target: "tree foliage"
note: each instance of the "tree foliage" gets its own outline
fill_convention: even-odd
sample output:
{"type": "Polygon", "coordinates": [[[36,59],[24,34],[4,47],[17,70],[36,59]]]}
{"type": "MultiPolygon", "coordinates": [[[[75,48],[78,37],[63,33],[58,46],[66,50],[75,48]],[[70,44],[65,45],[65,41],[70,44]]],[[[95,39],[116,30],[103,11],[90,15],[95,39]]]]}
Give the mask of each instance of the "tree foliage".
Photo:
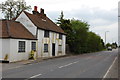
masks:
{"type": "Polygon", "coordinates": [[[79,20],[71,19],[72,20],[68,19],[64,19],[64,16],[62,11],[61,14],[57,21],[59,21],[56,23],[60,25],[59,26],[67,33],[67,44],[69,45],[71,52],[73,52],[77,54],[81,53],[85,53],[99,51],[104,49],[105,48],[104,43],[100,36],[96,35],[94,32],[90,32],[89,30],[89,26],[90,26],[87,22],[79,20]]]}
{"type": "Polygon", "coordinates": [[[79,20],[72,19],[71,21],[72,33],[71,31],[72,36],[71,34],[72,40],[73,41],[69,42],[70,47],[72,51],[73,52],[78,53],[82,53],[86,52],[85,48],[86,50],[86,43],[88,35],[88,33],[89,25],[85,22],[83,22],[79,20]],[[74,48],[71,47],[75,46],[74,47],[74,48]]]}
{"type": "Polygon", "coordinates": [[[108,46],[112,47],[112,44],[108,43],[107,42],[106,47],[110,47],[108,46]]]}
{"type": "Polygon", "coordinates": [[[87,50],[88,52],[92,52],[99,51],[105,48],[104,45],[104,43],[100,36],[97,35],[93,32],[88,32],[87,45],[87,50]]]}
{"type": "Polygon", "coordinates": [[[18,0],[16,1],[12,0],[8,0],[6,1],[1,3],[0,5],[0,9],[4,15],[5,19],[11,20],[13,18],[17,17],[20,13],[21,11],[26,10],[30,10],[31,8],[31,6],[27,6],[25,1],[23,0],[18,0]]]}

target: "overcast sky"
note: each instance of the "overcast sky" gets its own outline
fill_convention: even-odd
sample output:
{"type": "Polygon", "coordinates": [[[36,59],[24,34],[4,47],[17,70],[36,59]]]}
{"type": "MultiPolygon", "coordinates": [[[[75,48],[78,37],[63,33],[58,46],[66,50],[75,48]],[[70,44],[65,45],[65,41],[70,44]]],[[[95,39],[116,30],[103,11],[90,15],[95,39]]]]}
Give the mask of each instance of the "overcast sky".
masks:
{"type": "MultiPolygon", "coordinates": [[[[105,31],[110,31],[108,32],[107,33],[107,42],[111,42],[110,43],[114,42],[118,42],[118,4],[119,0],[25,0],[27,3],[27,5],[31,5],[32,9],[34,6],[38,6],[38,10],[40,10],[40,8],[44,8],[45,9],[45,13],[46,13],[48,17],[54,21],[59,17],[61,11],[65,12],[64,13],[65,18],[71,19],[73,18],[86,21],[90,24],[90,31],[92,31],[96,33],[102,37],[104,40],[105,38],[105,31]]],[[[0,0],[0,2],[7,1],[5,0],[0,0]]],[[[2,16],[1,14],[0,16],[2,16]]]]}

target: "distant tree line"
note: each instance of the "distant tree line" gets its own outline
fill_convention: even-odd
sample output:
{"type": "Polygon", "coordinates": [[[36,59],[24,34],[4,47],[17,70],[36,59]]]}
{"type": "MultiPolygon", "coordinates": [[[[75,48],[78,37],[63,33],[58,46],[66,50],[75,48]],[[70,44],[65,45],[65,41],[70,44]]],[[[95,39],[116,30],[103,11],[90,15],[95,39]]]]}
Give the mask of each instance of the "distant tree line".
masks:
{"type": "Polygon", "coordinates": [[[86,53],[100,51],[106,48],[105,47],[103,40],[100,36],[91,31],[89,31],[89,26],[90,26],[87,22],[79,20],[73,19],[64,19],[64,16],[62,11],[61,14],[59,18],[57,19],[57,23],[67,34],[67,38],[66,38],[67,40],[66,41],[70,48],[70,51],[76,54],[86,53]]]}

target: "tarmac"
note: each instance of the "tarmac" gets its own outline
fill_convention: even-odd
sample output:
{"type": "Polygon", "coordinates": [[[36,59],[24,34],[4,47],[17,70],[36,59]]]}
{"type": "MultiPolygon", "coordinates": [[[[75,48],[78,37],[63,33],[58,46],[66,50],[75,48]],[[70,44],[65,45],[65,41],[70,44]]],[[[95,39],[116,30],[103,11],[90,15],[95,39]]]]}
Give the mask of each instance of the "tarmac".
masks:
{"type": "MultiPolygon", "coordinates": [[[[2,71],[10,69],[18,68],[24,66],[28,64],[37,63],[45,60],[57,58],[64,57],[68,56],[69,55],[65,55],[61,56],[54,57],[46,58],[39,58],[35,60],[25,60],[16,62],[8,63],[0,63],[0,71],[2,74],[2,71]]],[[[120,78],[120,73],[119,75],[120,71],[119,73],[120,69],[118,66],[120,65],[119,61],[118,63],[119,59],[119,58],[117,58],[117,59],[112,67],[109,72],[107,76],[105,77],[108,78],[116,78],[116,77],[120,78]]]]}
{"type": "Polygon", "coordinates": [[[61,56],[48,57],[50,58],[46,57],[48,58],[39,58],[32,60],[34,59],[30,60],[25,60],[19,61],[8,63],[0,63],[0,72],[4,71],[5,70],[17,68],[24,66],[28,64],[31,64],[41,62],[45,60],[51,59],[65,57],[69,55],[63,55],[61,56]]]}

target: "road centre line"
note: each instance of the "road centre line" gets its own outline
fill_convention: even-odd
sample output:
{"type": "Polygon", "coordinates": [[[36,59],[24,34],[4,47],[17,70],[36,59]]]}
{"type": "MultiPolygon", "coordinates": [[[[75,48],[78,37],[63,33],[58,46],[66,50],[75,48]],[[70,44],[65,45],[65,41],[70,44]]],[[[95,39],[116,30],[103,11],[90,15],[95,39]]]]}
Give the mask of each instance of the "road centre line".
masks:
{"type": "Polygon", "coordinates": [[[75,61],[77,62],[70,63],[66,65],[58,67],[61,68],[66,67],[79,62],[80,61],[75,61]]]}
{"type": "MultiPolygon", "coordinates": [[[[75,62],[67,64],[68,65],[66,65],[58,67],[61,68],[66,67],[79,62],[80,61],[75,61],[75,62]]],[[[27,80],[32,79],[30,78],[35,78],[42,75],[43,74],[38,74],[36,75],[35,75],[29,78],[29,79],[25,79],[27,80]]],[[[52,69],[49,71],[54,71],[52,69]]]]}
{"type": "Polygon", "coordinates": [[[114,64],[117,59],[117,57],[116,57],[113,62],[112,64],[107,71],[102,80],[104,80],[104,77],[105,79],[107,75],[110,71],[110,70],[114,64]]]}
{"type": "Polygon", "coordinates": [[[43,74],[38,74],[36,75],[35,75],[29,78],[35,78],[42,75],[43,74]]]}
{"type": "Polygon", "coordinates": [[[8,68],[8,70],[18,68],[23,67],[21,66],[15,66],[17,67],[8,68]]]}

